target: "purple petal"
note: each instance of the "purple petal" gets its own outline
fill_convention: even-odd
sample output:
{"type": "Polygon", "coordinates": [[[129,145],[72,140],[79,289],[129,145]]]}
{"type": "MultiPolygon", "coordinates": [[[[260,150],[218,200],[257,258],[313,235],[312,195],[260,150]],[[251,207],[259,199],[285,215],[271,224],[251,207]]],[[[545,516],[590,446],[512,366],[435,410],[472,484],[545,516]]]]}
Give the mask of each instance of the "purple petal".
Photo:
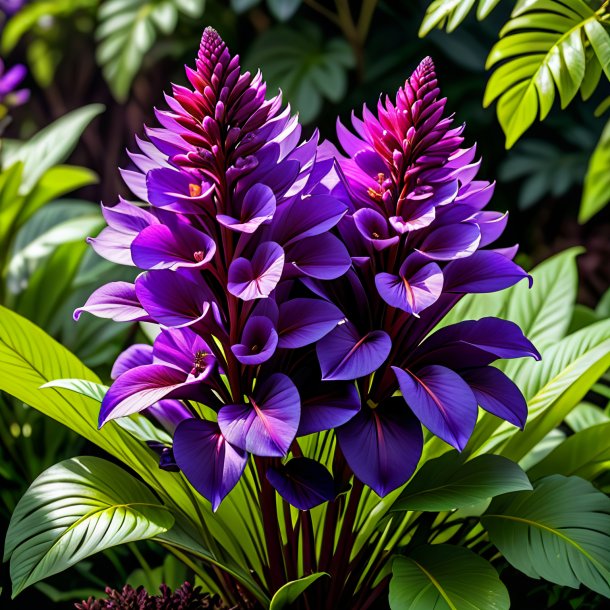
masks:
{"type": "Polygon", "coordinates": [[[372,488],[381,498],[407,482],[417,467],[423,447],[423,438],[421,425],[399,397],[395,397],[387,400],[374,409],[364,409],[344,425],[338,428],[336,432],[339,445],[350,467],[358,479],[372,488]]]}
{"type": "Polygon", "coordinates": [[[286,455],[298,430],[300,415],[300,400],[298,391],[291,380],[283,374],[274,374],[262,383],[261,387],[257,388],[249,404],[228,405],[220,409],[218,416],[218,423],[223,434],[229,442],[255,455],[274,457],[281,457],[286,455]]]}
{"type": "Polygon", "coordinates": [[[126,372],[115,381],[106,394],[101,405],[99,419],[100,427],[110,420],[137,413],[151,406],[160,400],[167,397],[173,392],[187,385],[185,374],[179,370],[162,365],[152,364],[137,367],[126,372]]]}
{"type": "Polygon", "coordinates": [[[239,219],[224,215],[217,215],[217,220],[223,225],[233,230],[248,233],[253,233],[261,224],[269,222],[272,219],[276,209],[276,201],[274,193],[268,186],[261,184],[257,184],[248,190],[244,198],[242,205],[239,219]]]}
{"type": "Polygon", "coordinates": [[[138,366],[149,364],[153,364],[153,349],[151,345],[145,344],[136,344],[129,347],[118,356],[114,364],[110,374],[111,379],[115,379],[122,374],[127,371],[138,366]]]}
{"type": "Polygon", "coordinates": [[[258,246],[251,261],[245,258],[237,258],[230,264],[228,278],[228,291],[245,301],[267,297],[279,282],[282,272],[285,258],[283,249],[276,242],[265,242],[258,246]]]}
{"type": "Polygon", "coordinates": [[[288,502],[300,510],[308,510],[323,503],[334,499],[336,495],[335,483],[329,471],[319,463],[311,459],[300,457],[293,459],[277,468],[271,468],[267,470],[266,475],[267,479],[280,495],[288,502]]]}
{"type": "Polygon", "coordinates": [[[469,369],[459,373],[471,388],[481,408],[509,422],[522,429],[526,422],[528,410],[526,401],[516,384],[502,372],[494,367],[488,367],[469,369]]]}
{"type": "Polygon", "coordinates": [[[506,227],[508,219],[508,213],[504,213],[491,211],[483,211],[475,214],[472,218],[473,221],[477,223],[481,231],[481,241],[478,247],[482,248],[498,239],[501,235],[506,227]]]}
{"type": "Polygon", "coordinates": [[[456,224],[443,226],[434,230],[425,238],[418,251],[426,256],[435,260],[450,260],[458,258],[463,258],[471,256],[476,250],[480,242],[481,234],[479,227],[475,224],[465,222],[456,224]]]}
{"type": "Polygon", "coordinates": [[[234,447],[224,439],[217,425],[211,422],[195,419],[184,420],[178,427],[174,435],[174,444],[173,449],[176,461],[181,470],[195,489],[211,502],[213,511],[216,511],[223,499],[236,485],[244,471],[248,457],[246,452],[234,447]]]}
{"type": "Polygon", "coordinates": [[[431,365],[418,370],[416,374],[394,366],[392,368],[396,376],[404,399],[420,421],[434,434],[460,451],[466,446],[477,420],[477,401],[469,387],[457,373],[443,366],[431,365]]]}
{"type": "Polygon", "coordinates": [[[351,322],[347,321],[337,327],[318,342],[316,349],[322,372],[322,380],[353,380],[369,374],[378,369],[388,356],[391,349],[391,338],[384,332],[379,330],[370,332],[362,336],[351,322]]]}
{"type": "Polygon", "coordinates": [[[524,270],[501,253],[492,251],[478,251],[466,259],[460,259],[450,262],[444,269],[445,284],[444,291],[458,293],[485,293],[499,291],[515,284],[524,278],[528,278],[531,288],[532,278],[524,270]]]}
{"type": "Polygon", "coordinates": [[[319,279],[334,279],[344,274],[351,266],[351,258],[347,250],[338,238],[330,234],[324,234],[301,240],[286,249],[286,263],[291,266],[297,271],[311,277],[319,279]]]}
{"type": "Polygon", "coordinates": [[[345,205],[333,197],[326,195],[309,195],[302,198],[297,198],[292,202],[279,207],[273,224],[273,239],[284,246],[305,238],[326,233],[339,222],[347,210],[345,205]]]}
{"type": "Polygon", "coordinates": [[[442,328],[431,335],[418,347],[411,361],[421,367],[427,364],[442,364],[456,369],[485,366],[500,358],[516,358],[530,356],[539,361],[540,356],[533,344],[525,337],[518,325],[512,322],[491,317],[473,321],[465,321],[442,328]]]}
{"type": "Polygon", "coordinates": [[[179,423],[186,419],[189,419],[193,417],[190,411],[178,400],[166,399],[168,400],[162,400],[145,410],[146,415],[153,417],[166,431],[173,435],[174,432],[179,423]]]}
{"type": "Polygon", "coordinates": [[[301,417],[297,436],[302,436],[338,427],[347,422],[361,409],[360,397],[356,387],[353,383],[337,382],[313,382],[313,388],[310,382],[302,393],[302,397],[301,417]]]}
{"type": "Polygon", "coordinates": [[[390,305],[411,314],[417,315],[422,311],[436,302],[442,293],[443,287],[443,274],[439,266],[435,263],[429,263],[418,270],[409,277],[405,277],[401,267],[401,276],[397,276],[387,273],[380,273],[376,275],[375,280],[376,287],[384,301],[390,305]]]}
{"type": "Polygon", "coordinates": [[[213,370],[216,364],[216,359],[213,355],[211,349],[204,339],[188,327],[176,328],[163,329],[155,340],[153,348],[153,363],[158,364],[163,364],[182,371],[186,376],[191,375],[196,378],[205,379],[213,370]]]}
{"type": "Polygon", "coordinates": [[[278,345],[278,334],[272,321],[268,317],[262,316],[251,316],[247,321],[244,328],[241,339],[241,343],[230,346],[232,351],[239,362],[246,365],[257,365],[263,363],[273,356],[278,345]]]}
{"type": "Polygon", "coordinates": [[[192,324],[202,319],[207,313],[210,306],[210,294],[198,273],[189,273],[185,271],[153,270],[141,275],[136,280],[136,292],[143,306],[154,320],[167,327],[178,327],[192,324]]]}
{"type": "Polygon", "coordinates": [[[149,202],[155,206],[176,212],[190,214],[201,214],[210,201],[215,188],[213,184],[203,183],[185,172],[167,168],[158,168],[148,172],[146,176],[146,184],[149,202]]]}
{"type": "Polygon", "coordinates": [[[366,240],[371,242],[374,248],[379,251],[398,243],[399,239],[399,235],[391,235],[388,226],[388,222],[385,217],[378,212],[370,208],[361,208],[355,212],[353,216],[354,222],[359,232],[366,240]]]}
{"type": "Polygon", "coordinates": [[[306,346],[319,340],[334,328],[338,322],[344,318],[340,310],[334,305],[328,302],[316,299],[298,298],[286,302],[280,305],[278,331],[280,348],[288,348],[293,349],[306,346]]]}
{"type": "Polygon", "coordinates": [[[150,320],[149,316],[138,299],[134,285],[127,282],[110,282],[92,293],[84,305],[74,311],[73,319],[78,320],[81,313],[85,311],[102,318],[108,318],[118,322],[124,322],[150,320]]]}
{"type": "Polygon", "coordinates": [[[172,228],[160,224],[147,227],[135,238],[131,245],[131,254],[134,264],[142,269],[169,269],[173,270],[183,267],[201,267],[209,262],[215,254],[216,246],[212,238],[185,223],[178,223],[172,228]]]}

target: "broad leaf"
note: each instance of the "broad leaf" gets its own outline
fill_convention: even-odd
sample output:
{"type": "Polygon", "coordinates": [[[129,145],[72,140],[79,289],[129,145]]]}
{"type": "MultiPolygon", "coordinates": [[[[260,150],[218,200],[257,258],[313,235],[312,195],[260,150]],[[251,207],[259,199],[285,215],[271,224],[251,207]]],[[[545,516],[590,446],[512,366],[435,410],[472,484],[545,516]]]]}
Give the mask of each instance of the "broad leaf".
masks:
{"type": "Polygon", "coordinates": [[[89,123],[104,110],[104,106],[100,104],[91,104],[70,112],[48,125],[25,142],[9,141],[4,141],[2,163],[3,169],[11,166],[21,160],[24,164],[23,179],[20,189],[21,194],[29,193],[34,186],[47,170],[65,160],[72,151],[89,123]]]}
{"type": "Polygon", "coordinates": [[[392,565],[393,576],[390,582],[389,602],[391,610],[509,610],[510,602],[508,592],[495,570],[487,561],[465,548],[441,544],[423,546],[416,549],[407,557],[400,556],[395,558],[392,565]]]}
{"type": "Polygon", "coordinates": [[[518,4],[513,11],[511,19],[500,32],[500,40],[492,49],[487,61],[487,69],[503,62],[495,71],[488,82],[483,105],[488,106],[498,97],[497,115],[506,136],[506,145],[509,149],[538,117],[543,120],[551,110],[557,92],[560,98],[562,109],[566,107],[578,92],[585,78],[587,59],[585,51],[585,41],[590,42],[600,64],[607,65],[610,46],[610,35],[600,22],[603,17],[603,12],[596,13],[584,0],[566,0],[562,2],[545,0],[535,0],[518,4]]]}
{"type": "Polygon", "coordinates": [[[584,187],[579,214],[579,222],[583,223],[588,221],[598,212],[607,205],[610,200],[610,171],[607,170],[610,166],[610,121],[608,121],[605,126],[599,141],[590,159],[585,179],[584,187]]]}
{"type": "Polygon", "coordinates": [[[112,546],[154,537],[170,529],[175,521],[171,512],[157,500],[147,487],[118,466],[96,457],[80,457],[64,461],[48,469],[37,478],[19,502],[13,514],[7,533],[5,559],[11,558],[11,574],[14,596],[26,587],[42,579],[62,571],[89,556],[112,546]]]}
{"type": "Polygon", "coordinates": [[[99,403],[92,399],[61,388],[39,389],[43,384],[58,379],[78,379],[99,383],[99,379],[72,354],[29,321],[5,308],[0,306],[0,389],[67,426],[129,466],[150,485],[176,518],[176,526],[160,537],[166,543],[189,552],[230,572],[241,582],[263,603],[268,603],[268,599],[257,583],[239,565],[252,565],[259,571],[259,567],[256,563],[255,539],[258,534],[257,523],[249,514],[241,494],[234,499],[229,496],[213,520],[210,505],[194,493],[184,477],[159,469],[157,456],[135,436],[114,422],[110,422],[99,431],[97,426],[99,403]],[[200,521],[204,515],[205,527],[200,521]]]}
{"type": "Polygon", "coordinates": [[[521,492],[494,499],[481,520],[492,541],[511,565],[533,578],[542,578],[558,584],[577,588],[581,584],[605,596],[610,598],[610,499],[596,489],[588,482],[580,478],[556,475],[540,480],[533,492],[521,492]]]}
{"type": "Polygon", "coordinates": [[[321,577],[329,575],[327,573],[319,572],[294,581],[289,582],[282,586],[274,595],[270,605],[269,610],[289,610],[297,599],[302,595],[305,590],[321,577]]]}
{"type": "Polygon", "coordinates": [[[319,27],[311,25],[299,30],[294,30],[283,26],[272,29],[257,38],[247,59],[248,65],[261,69],[265,75],[270,92],[281,89],[285,97],[299,113],[302,122],[309,122],[320,113],[324,97],[334,102],[343,98],[347,90],[347,69],[354,66],[354,58],[350,48],[346,41],[337,38],[325,39],[319,27]]]}
{"type": "Polygon", "coordinates": [[[468,462],[454,450],[438,458],[425,463],[403,490],[392,506],[392,511],[414,510],[425,511],[446,511],[464,507],[504,493],[533,489],[528,478],[518,465],[503,457],[489,454],[478,456],[468,462]]]}

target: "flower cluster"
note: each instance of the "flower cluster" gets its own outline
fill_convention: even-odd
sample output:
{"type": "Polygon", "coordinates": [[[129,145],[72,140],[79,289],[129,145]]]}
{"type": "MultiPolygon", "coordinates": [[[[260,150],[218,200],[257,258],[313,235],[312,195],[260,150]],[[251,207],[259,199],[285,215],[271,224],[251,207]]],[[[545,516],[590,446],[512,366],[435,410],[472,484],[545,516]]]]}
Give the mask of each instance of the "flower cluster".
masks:
{"type": "Polygon", "coordinates": [[[527,276],[511,259],[512,251],[482,249],[496,239],[505,227],[505,215],[481,211],[491,197],[493,185],[475,180],[474,148],[460,149],[462,128],[451,128],[451,118],[442,118],[445,100],[439,100],[432,61],[424,60],[393,102],[380,103],[377,117],[364,107],[364,120],[353,118],[356,136],[339,124],[339,139],[348,157],[315,135],[303,141],[299,124],[277,96],[267,100],[261,74],[241,73],[239,62],[212,28],[204,31],[196,67],[186,73],[192,88],[174,86],[168,110],[156,112],[161,127],[148,128],[122,177],[144,206],[124,200],[102,209],[108,225],[90,244],[104,258],[143,270],[134,283],[115,282],[98,289],[79,310],[120,321],[152,321],[161,329],[153,345],[134,345],[118,358],[111,375],[116,379],[101,404],[100,423],[146,410],[173,434],[172,447],[150,444],[161,453],[161,466],[181,470],[199,492],[210,500],[214,510],[239,480],[251,455],[262,479],[295,506],[304,510],[333,497],[345,480],[336,483],[325,467],[301,455],[297,437],[335,428],[340,449],[355,475],[382,496],[405,482],[414,471],[422,450],[421,423],[442,439],[462,450],[474,428],[479,406],[517,425],[523,425],[527,409],[519,390],[492,363],[495,359],[539,355],[515,324],[495,319],[463,322],[429,334],[464,293],[500,290],[527,276]]]}

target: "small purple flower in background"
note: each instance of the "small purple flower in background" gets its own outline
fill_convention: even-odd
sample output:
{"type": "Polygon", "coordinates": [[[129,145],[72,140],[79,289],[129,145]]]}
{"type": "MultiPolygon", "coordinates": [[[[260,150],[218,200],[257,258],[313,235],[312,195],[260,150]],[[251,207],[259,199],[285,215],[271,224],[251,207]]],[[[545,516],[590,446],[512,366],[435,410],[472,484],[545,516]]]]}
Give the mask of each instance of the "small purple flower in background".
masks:
{"type": "Polygon", "coordinates": [[[99,288],[75,314],[77,319],[83,311],[118,321],[148,321],[161,327],[153,346],[134,346],[120,356],[113,370],[114,382],[101,405],[100,423],[144,411],[172,434],[172,446],[150,444],[161,453],[161,467],[180,470],[216,510],[250,464],[264,486],[306,511],[345,490],[351,474],[383,496],[406,482],[417,467],[423,447],[422,425],[460,451],[466,445],[476,422],[479,407],[522,427],[528,411],[519,389],[499,370],[490,366],[496,359],[540,355],[515,324],[493,318],[462,322],[430,333],[465,293],[499,291],[529,276],[511,260],[515,250],[483,249],[500,237],[507,215],[483,211],[493,192],[493,185],[476,179],[475,148],[461,149],[463,127],[453,128],[439,96],[432,60],[424,60],[393,101],[379,102],[376,116],[365,107],[363,120],[353,117],[354,134],[338,123],[338,136],[347,158],[328,142],[318,145],[318,133],[302,141],[300,125],[277,96],[267,100],[261,74],[241,73],[238,56],[232,56],[215,30],[204,31],[195,70],[186,68],[191,88],[174,86],[167,110],[155,112],[161,127],[147,129],[122,176],[143,206],[124,200],[102,209],[108,225],[90,244],[99,254],[116,263],[135,266],[142,271],[133,284],[118,281],[99,288]],[[297,438],[335,428],[338,442],[333,468],[336,482],[325,466],[303,455],[297,438]]]}
{"type": "Polygon", "coordinates": [[[0,13],[4,13],[5,15],[10,17],[20,11],[27,2],[29,0],[0,0],[0,13]]]}
{"type": "Polygon", "coordinates": [[[8,108],[16,107],[24,104],[28,101],[30,94],[29,89],[16,89],[25,78],[27,74],[27,70],[24,65],[18,64],[5,71],[4,63],[0,58],[0,114],[5,115],[8,108]]]}

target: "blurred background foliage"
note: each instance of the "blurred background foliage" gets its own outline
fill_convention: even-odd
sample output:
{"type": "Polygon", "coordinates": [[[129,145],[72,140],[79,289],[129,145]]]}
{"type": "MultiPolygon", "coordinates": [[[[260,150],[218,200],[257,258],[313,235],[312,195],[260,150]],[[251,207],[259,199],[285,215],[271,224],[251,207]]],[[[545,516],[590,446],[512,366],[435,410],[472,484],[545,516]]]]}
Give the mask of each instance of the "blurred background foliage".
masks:
{"type": "MultiPolygon", "coordinates": [[[[70,314],[96,286],[111,280],[130,280],[130,269],[120,269],[93,255],[83,240],[104,225],[97,203],[128,195],[116,168],[130,165],[125,149],[134,147],[134,137],[154,122],[154,108],[163,106],[169,83],[186,84],[182,64],[192,64],[204,25],[216,27],[250,70],[261,69],[271,91],[280,88],[310,132],[315,122],[324,138],[334,138],[336,116],[346,123],[362,101],[374,106],[382,92],[392,95],[422,58],[429,54],[436,62],[440,85],[458,122],[467,122],[466,144],[478,143],[483,160],[481,176],[499,181],[490,208],[510,211],[510,222],[499,246],[520,243],[520,263],[527,268],[570,246],[581,245],[577,304],[569,314],[571,332],[610,315],[610,98],[610,9],[608,1],[557,0],[0,0],[0,53],[6,65],[24,63],[28,68],[29,103],[13,110],[2,140],[0,186],[0,302],[43,327],[106,380],[115,355],[143,334],[139,326],[110,324],[87,315],[76,327],[70,314]]],[[[44,469],[68,456],[84,452],[81,439],[24,405],[0,396],[0,532],[5,530],[10,512],[31,481],[44,469]]],[[[13,605],[35,603],[40,607],[71,607],[65,599],[81,599],[106,584],[143,583],[155,590],[162,577],[178,585],[185,577],[182,566],[171,564],[148,544],[106,551],[94,568],[87,562],[23,595],[13,605]]],[[[608,419],[608,380],[596,385],[583,404],[545,446],[551,451],[561,438],[608,419]]],[[[596,608],[596,597],[532,583],[529,596],[518,608],[596,608]]],[[[6,590],[0,596],[0,607],[12,608],[6,590]]],[[[3,571],[0,582],[7,589],[8,575],[3,571]]]]}

